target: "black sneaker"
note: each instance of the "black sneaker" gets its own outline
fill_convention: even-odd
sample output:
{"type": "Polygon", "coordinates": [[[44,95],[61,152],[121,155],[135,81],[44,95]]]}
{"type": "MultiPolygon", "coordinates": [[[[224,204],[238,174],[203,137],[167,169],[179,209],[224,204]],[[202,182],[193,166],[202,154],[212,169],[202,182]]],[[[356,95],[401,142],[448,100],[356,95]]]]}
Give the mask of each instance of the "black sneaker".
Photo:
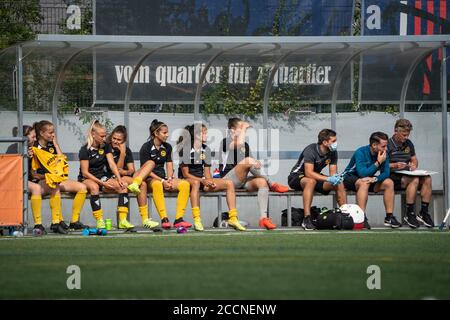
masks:
{"type": "Polygon", "coordinates": [[[61,222],[58,224],[62,225],[60,226],[66,230],[69,230],[69,226],[63,221],[59,221],[61,222]]]}
{"type": "Polygon", "coordinates": [[[36,224],[33,229],[39,229],[42,235],[48,234],[47,233],[45,227],[41,224],[36,224]]]}
{"type": "Polygon", "coordinates": [[[394,215],[392,215],[390,216],[385,218],[384,221],[384,225],[386,226],[390,226],[392,228],[397,228],[401,227],[402,224],[399,222],[398,221],[394,215]]]}
{"type": "Polygon", "coordinates": [[[434,227],[434,223],[429,213],[427,212],[420,212],[417,216],[417,220],[422,223],[427,227],[429,228],[433,228],[434,227]]]}
{"type": "Polygon", "coordinates": [[[62,227],[61,223],[56,223],[58,224],[51,224],[50,229],[55,233],[64,234],[68,234],[68,231],[62,227]]]}
{"type": "Polygon", "coordinates": [[[370,230],[371,228],[370,223],[369,225],[367,217],[364,218],[363,229],[365,229],[370,230]]]}
{"type": "Polygon", "coordinates": [[[79,221],[75,222],[71,222],[69,226],[69,229],[72,230],[82,230],[86,228],[89,228],[89,226],[83,224],[79,221]]]}
{"type": "Polygon", "coordinates": [[[417,216],[413,213],[406,213],[408,214],[404,217],[404,221],[412,228],[415,229],[420,227],[420,224],[416,217],[417,216]]]}
{"type": "Polygon", "coordinates": [[[316,229],[315,228],[315,227],[312,222],[310,216],[306,216],[303,220],[302,225],[301,225],[304,229],[304,230],[308,231],[316,229]]]}

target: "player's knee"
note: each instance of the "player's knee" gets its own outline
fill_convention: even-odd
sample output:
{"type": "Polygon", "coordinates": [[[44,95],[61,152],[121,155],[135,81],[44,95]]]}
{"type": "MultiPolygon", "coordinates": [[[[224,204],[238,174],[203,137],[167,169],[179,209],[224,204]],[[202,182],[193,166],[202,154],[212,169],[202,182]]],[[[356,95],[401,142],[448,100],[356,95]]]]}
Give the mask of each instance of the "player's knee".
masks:
{"type": "Polygon", "coordinates": [[[191,189],[196,190],[198,190],[200,187],[200,182],[197,180],[192,180],[190,183],[191,189]]]}
{"type": "Polygon", "coordinates": [[[388,178],[384,180],[382,184],[383,185],[385,189],[393,189],[394,187],[394,182],[389,178],[388,178]]]}
{"type": "Polygon", "coordinates": [[[227,188],[234,188],[234,185],[232,181],[228,179],[226,179],[224,180],[227,188]]]}
{"type": "Polygon", "coordinates": [[[370,186],[371,185],[361,180],[358,180],[355,184],[356,190],[359,191],[359,190],[364,191],[368,191],[368,190],[370,186]]]}

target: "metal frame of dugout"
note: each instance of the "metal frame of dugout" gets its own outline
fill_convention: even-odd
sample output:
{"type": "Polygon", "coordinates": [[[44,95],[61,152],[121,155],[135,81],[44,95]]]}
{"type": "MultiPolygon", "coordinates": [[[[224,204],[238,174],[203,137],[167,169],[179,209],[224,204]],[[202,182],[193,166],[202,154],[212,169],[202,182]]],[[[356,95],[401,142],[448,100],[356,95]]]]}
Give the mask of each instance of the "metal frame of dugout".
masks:
{"type": "MultiPolygon", "coordinates": [[[[375,58],[385,62],[393,57],[385,53],[392,49],[392,53],[409,53],[407,61],[403,61],[403,74],[384,74],[383,77],[399,77],[401,89],[395,101],[377,101],[378,104],[397,102],[400,107],[400,117],[404,117],[408,90],[414,72],[421,61],[432,52],[441,49],[443,54],[440,79],[440,101],[434,101],[442,105],[442,144],[444,208],[448,208],[450,200],[449,189],[447,99],[447,57],[446,46],[450,45],[450,35],[414,36],[363,36],[359,37],[341,36],[297,37],[189,37],[167,36],[103,36],[55,35],[38,35],[36,39],[0,51],[0,64],[4,54],[15,49],[17,77],[17,127],[22,128],[24,107],[23,64],[29,57],[39,53],[46,54],[49,60],[53,54],[59,54],[64,60],[54,76],[55,81],[51,92],[51,106],[53,123],[57,125],[57,113],[62,86],[67,70],[77,63],[77,59],[82,55],[90,55],[93,61],[98,59],[96,52],[102,49],[107,50],[112,56],[131,51],[137,53],[133,70],[123,95],[124,115],[124,124],[129,127],[129,108],[136,76],[143,63],[152,59],[155,55],[173,52],[194,54],[201,54],[205,66],[202,71],[192,99],[195,121],[200,119],[201,96],[208,70],[225,55],[248,56],[260,57],[271,53],[270,70],[264,84],[263,113],[263,128],[269,128],[269,101],[273,86],[274,78],[279,68],[289,59],[295,59],[299,55],[327,54],[327,58],[332,60],[334,55],[339,55],[338,71],[332,80],[329,96],[331,107],[331,128],[336,129],[336,105],[340,102],[339,95],[345,72],[350,66],[352,62],[368,53],[372,54],[381,53],[375,58]]],[[[264,142],[266,150],[270,150],[268,132],[264,142]]],[[[21,140],[21,129],[17,138],[21,140]]],[[[360,99],[361,104],[366,103],[360,99]]]]}

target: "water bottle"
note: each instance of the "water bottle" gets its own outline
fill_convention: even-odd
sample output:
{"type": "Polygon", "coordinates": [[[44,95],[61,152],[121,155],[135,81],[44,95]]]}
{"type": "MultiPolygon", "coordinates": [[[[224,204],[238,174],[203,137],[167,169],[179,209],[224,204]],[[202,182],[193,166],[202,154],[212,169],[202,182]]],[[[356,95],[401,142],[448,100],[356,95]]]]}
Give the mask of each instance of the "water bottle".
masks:
{"type": "Polygon", "coordinates": [[[84,236],[95,235],[103,236],[107,234],[107,231],[104,229],[90,228],[86,228],[82,231],[82,235],[84,236]]]}

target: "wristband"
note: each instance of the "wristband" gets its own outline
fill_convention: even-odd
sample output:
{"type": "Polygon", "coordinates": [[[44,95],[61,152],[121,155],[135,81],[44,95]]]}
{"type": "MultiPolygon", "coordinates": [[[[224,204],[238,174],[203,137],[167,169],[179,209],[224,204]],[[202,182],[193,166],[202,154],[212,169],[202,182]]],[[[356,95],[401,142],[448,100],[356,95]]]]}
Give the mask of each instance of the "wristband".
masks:
{"type": "Polygon", "coordinates": [[[382,165],[381,164],[377,159],[375,163],[379,164],[378,165],[378,167],[382,165]]]}
{"type": "Polygon", "coordinates": [[[161,181],[161,183],[164,183],[165,179],[162,178],[161,181]]]}

